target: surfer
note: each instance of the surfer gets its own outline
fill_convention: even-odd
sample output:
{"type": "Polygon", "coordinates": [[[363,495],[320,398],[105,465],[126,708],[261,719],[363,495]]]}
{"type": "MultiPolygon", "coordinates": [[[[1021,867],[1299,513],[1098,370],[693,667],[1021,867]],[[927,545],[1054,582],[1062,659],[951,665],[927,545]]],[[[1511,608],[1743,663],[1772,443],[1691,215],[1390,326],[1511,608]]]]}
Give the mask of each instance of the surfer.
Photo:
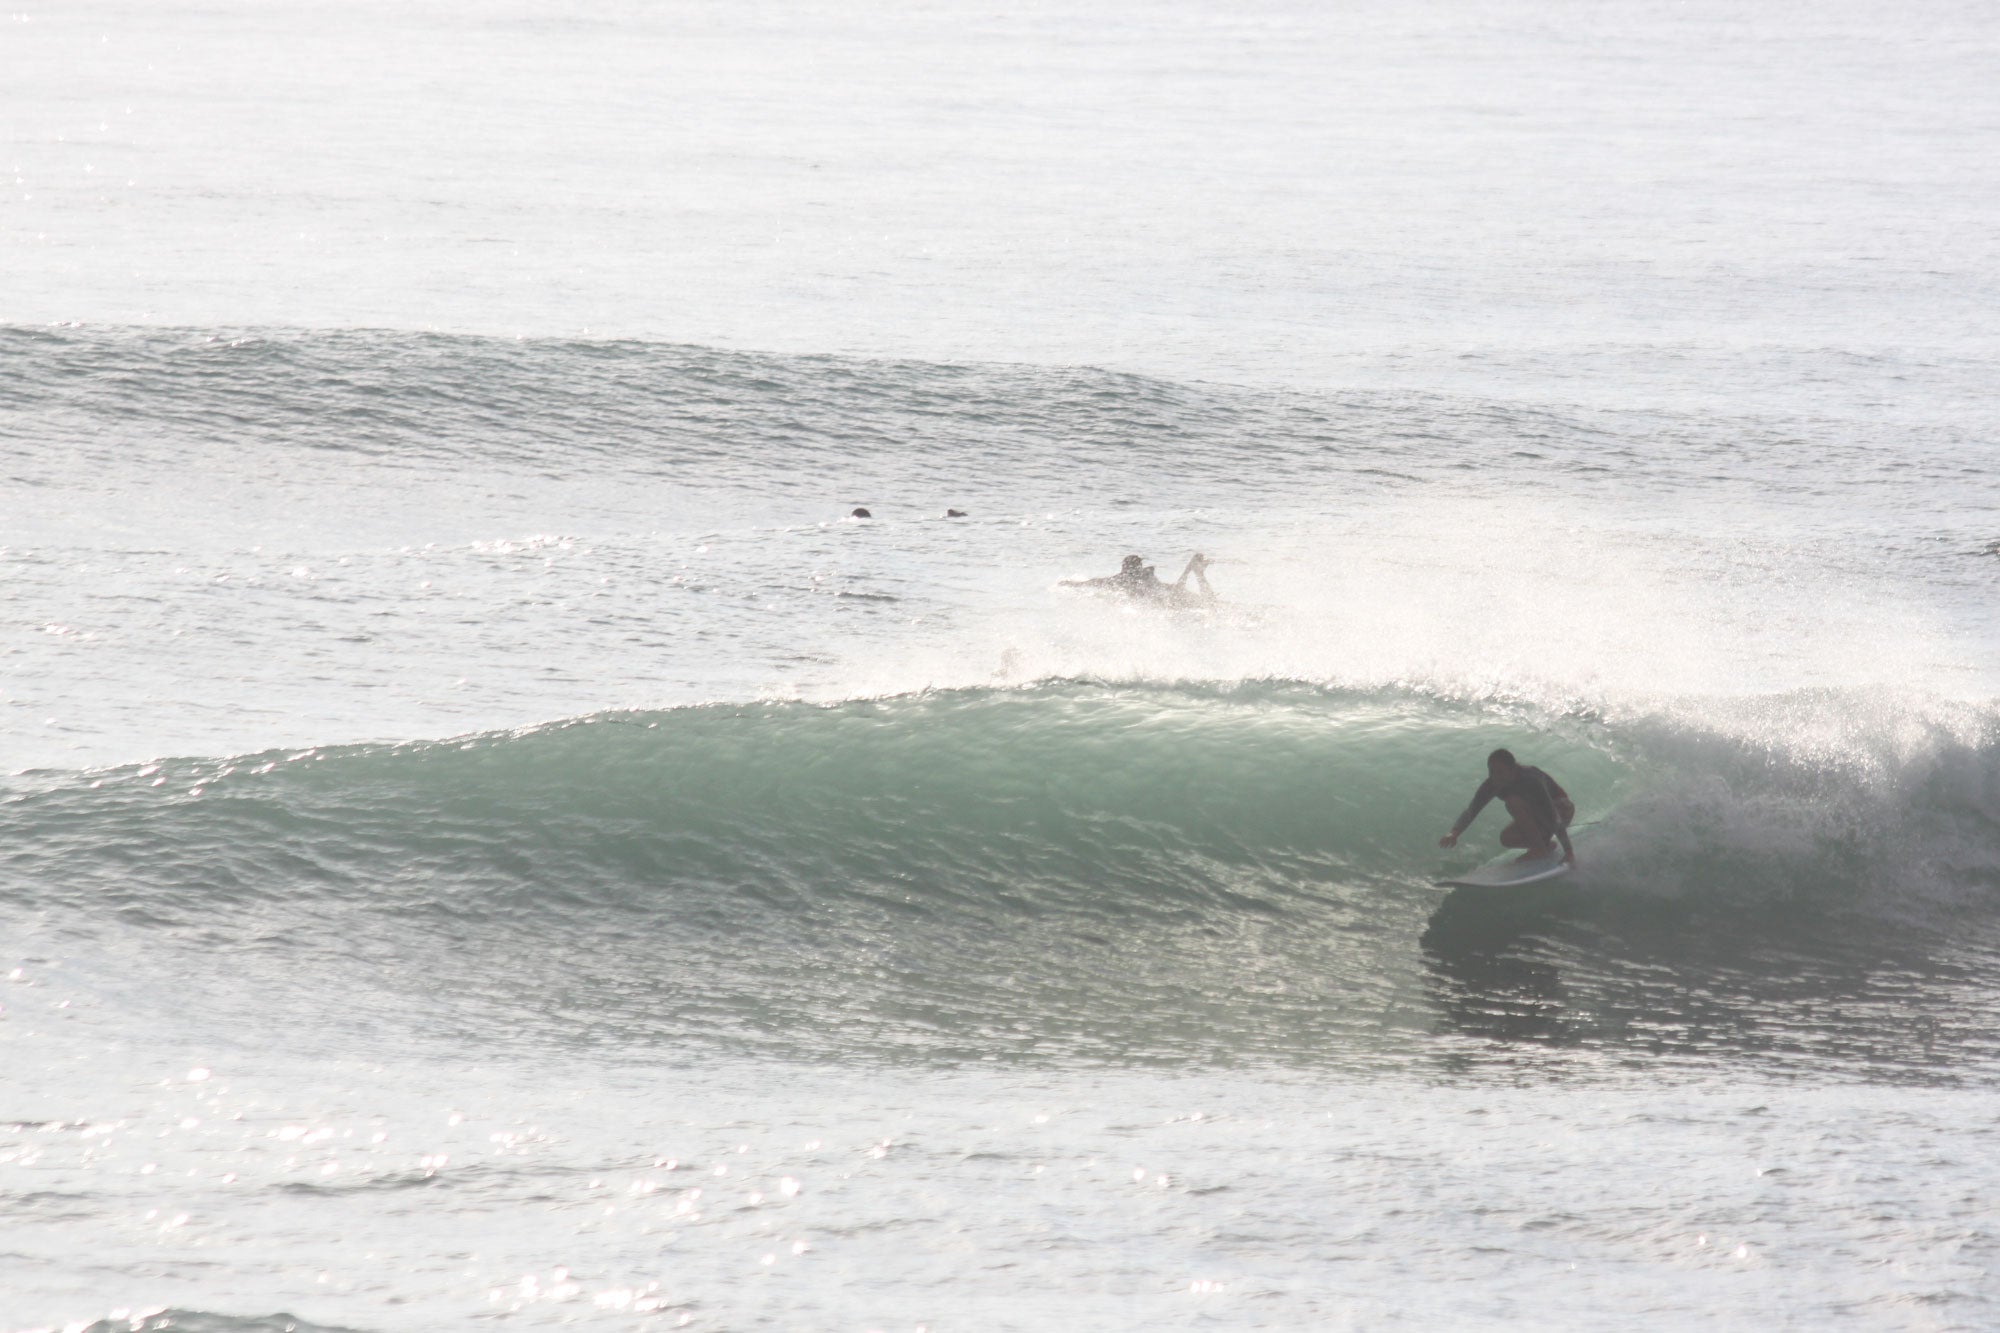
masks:
{"type": "Polygon", "coordinates": [[[1547,855],[1558,840],[1563,848],[1565,863],[1574,864],[1575,856],[1566,828],[1575,815],[1574,803],[1556,781],[1539,768],[1520,764],[1510,750],[1495,749],[1488,757],[1488,777],[1478,788],[1471,802],[1438,845],[1450,848],[1490,801],[1499,797],[1512,819],[1499,837],[1503,847],[1524,849],[1523,859],[1547,855]]]}
{"type": "Polygon", "coordinates": [[[1060,581],[1059,586],[1086,588],[1125,596],[1133,600],[1153,602],[1176,607],[1197,607],[1214,605],[1218,599],[1204,574],[1209,562],[1201,552],[1193,555],[1177,580],[1170,585],[1159,578],[1154,567],[1146,564],[1142,555],[1125,556],[1118,574],[1089,579],[1060,581]],[[1190,579],[1195,581],[1195,588],[1188,587],[1190,579]]]}
{"type": "Polygon", "coordinates": [[[1142,600],[1157,599],[1168,586],[1158,579],[1155,568],[1146,564],[1142,555],[1133,554],[1124,557],[1119,571],[1113,575],[1081,580],[1062,580],[1058,586],[1077,587],[1116,593],[1142,600]]]}

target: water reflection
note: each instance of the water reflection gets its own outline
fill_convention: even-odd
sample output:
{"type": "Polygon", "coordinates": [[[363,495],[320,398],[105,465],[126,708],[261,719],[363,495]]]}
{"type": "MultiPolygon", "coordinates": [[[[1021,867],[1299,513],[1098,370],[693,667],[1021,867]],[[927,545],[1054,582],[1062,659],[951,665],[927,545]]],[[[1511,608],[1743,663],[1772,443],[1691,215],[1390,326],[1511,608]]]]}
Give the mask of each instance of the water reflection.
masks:
{"type": "Polygon", "coordinates": [[[1595,897],[1566,883],[1550,892],[1501,900],[1489,891],[1456,890],[1433,911],[1420,944],[1435,1032],[1495,1042],[1494,1059],[1527,1046],[1581,1047],[1621,1059],[1720,1062],[1871,1079],[1941,1081],[1990,1076],[2000,1055],[2000,941],[1983,921],[1953,923],[1950,929],[1823,912],[1676,903],[1635,904],[1595,897]]]}

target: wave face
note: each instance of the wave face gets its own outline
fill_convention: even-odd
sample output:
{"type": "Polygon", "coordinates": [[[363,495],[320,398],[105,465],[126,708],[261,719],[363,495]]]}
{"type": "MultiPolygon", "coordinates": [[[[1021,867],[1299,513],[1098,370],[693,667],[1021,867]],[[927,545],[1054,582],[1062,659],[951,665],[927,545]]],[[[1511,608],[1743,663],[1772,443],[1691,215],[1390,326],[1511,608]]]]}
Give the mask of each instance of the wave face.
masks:
{"type": "MultiPolygon", "coordinates": [[[[1698,990],[1708,1011],[1684,1051],[1772,1057],[1880,1039],[1991,971],[2000,871],[2000,744],[1987,717],[1882,718],[1863,700],[1803,697],[1757,704],[1758,722],[1848,719],[1846,739],[1786,754],[1734,721],[1560,719],[1394,691],[1346,692],[1280,682],[1214,688],[1051,683],[818,705],[779,703],[619,713],[441,742],[331,748],[27,777],[4,809],[8,901],[46,930],[233,959],[235,976],[332,968],[366,1023],[409,1012],[415,987],[426,1022],[564,1043],[820,1051],[859,1057],[1404,1060],[1423,1048],[1411,1034],[1519,1025],[1550,1041],[1620,1048],[1643,1011],[1647,1050],[1682,1050],[1672,1019],[1698,990]],[[1556,773],[1578,799],[1583,872],[1557,909],[1421,955],[1415,942],[1440,905],[1434,844],[1501,743],[1556,773]]],[[[1945,1047],[1978,1064],[1984,1039],[1954,1023],[1945,1047]]],[[[1499,817],[1490,811],[1466,842],[1490,845],[1499,817]]]]}

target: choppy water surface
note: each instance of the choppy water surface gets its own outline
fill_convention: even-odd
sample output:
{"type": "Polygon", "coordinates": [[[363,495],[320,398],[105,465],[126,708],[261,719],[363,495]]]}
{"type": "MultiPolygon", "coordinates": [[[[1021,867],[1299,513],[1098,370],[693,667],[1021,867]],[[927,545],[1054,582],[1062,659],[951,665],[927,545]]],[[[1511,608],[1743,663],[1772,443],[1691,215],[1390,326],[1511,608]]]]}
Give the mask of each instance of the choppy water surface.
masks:
{"type": "Polygon", "coordinates": [[[0,1203],[0,1331],[547,1328],[1991,1327],[1992,1096],[2000,1066],[2000,688],[1990,235],[1992,119],[1978,12],[1942,6],[1921,29],[1868,5],[1731,13],[1619,4],[1562,23],[1524,7],[962,12],[837,6],[608,7],[579,18],[430,6],[343,17],[100,6],[13,16],[1,49],[19,112],[0,333],[0,1203]],[[1452,853],[1435,846],[1499,744],[1552,771],[1578,800],[1580,871],[1530,902],[1496,908],[1432,886],[1492,851],[1495,813],[1452,853]],[[1059,588],[1143,551],[1170,579],[1194,550],[1210,554],[1222,606],[1170,613],[1059,588]]]}

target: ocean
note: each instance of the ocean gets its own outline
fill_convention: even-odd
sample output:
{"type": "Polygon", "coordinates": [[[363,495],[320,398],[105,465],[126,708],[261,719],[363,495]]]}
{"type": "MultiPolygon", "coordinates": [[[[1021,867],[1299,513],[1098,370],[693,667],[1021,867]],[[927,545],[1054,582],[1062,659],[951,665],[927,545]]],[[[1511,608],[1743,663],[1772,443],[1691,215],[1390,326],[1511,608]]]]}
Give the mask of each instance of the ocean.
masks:
{"type": "Polygon", "coordinates": [[[1999,31],[1979,4],[1139,3],[358,3],[70,0],[0,23],[0,1067],[0,1333],[430,1333],[444,1330],[1989,1329],[2000,1325],[2000,482],[1999,31]],[[1498,808],[1439,848],[1498,746],[1550,771],[1577,801],[1575,874],[1497,908],[1435,885],[1500,852],[1498,808]],[[1171,607],[1064,587],[1141,553],[1169,582],[1201,552],[1218,602],[1171,607]]]}

